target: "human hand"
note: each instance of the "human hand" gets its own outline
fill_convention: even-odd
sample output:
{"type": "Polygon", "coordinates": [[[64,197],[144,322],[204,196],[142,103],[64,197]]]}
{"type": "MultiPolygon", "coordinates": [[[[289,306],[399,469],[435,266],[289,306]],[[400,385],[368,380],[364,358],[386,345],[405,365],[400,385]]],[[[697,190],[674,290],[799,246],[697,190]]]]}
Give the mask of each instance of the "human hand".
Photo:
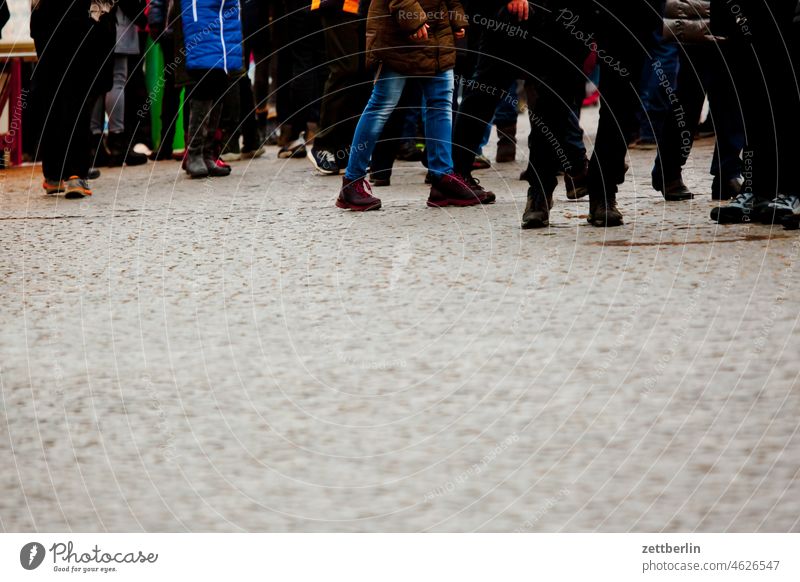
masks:
{"type": "Polygon", "coordinates": [[[529,5],[527,0],[511,0],[507,5],[507,9],[510,14],[516,16],[518,20],[523,21],[527,20],[529,16],[529,5]]]}
{"type": "Polygon", "coordinates": [[[418,31],[409,37],[413,40],[428,40],[428,32],[429,26],[426,22],[425,24],[417,30],[418,31]]]}

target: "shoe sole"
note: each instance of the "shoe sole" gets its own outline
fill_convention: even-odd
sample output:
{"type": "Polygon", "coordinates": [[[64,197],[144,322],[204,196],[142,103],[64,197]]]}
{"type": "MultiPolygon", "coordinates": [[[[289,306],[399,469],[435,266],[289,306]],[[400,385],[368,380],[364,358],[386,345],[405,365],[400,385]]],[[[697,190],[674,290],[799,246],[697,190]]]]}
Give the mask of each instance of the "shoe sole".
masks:
{"type": "Polygon", "coordinates": [[[243,152],[241,154],[241,160],[257,159],[265,154],[266,150],[263,147],[259,149],[251,151],[243,152]]]}
{"type": "Polygon", "coordinates": [[[65,192],[65,198],[70,199],[78,199],[91,196],[92,192],[89,190],[70,190],[65,192]]]}
{"type": "Polygon", "coordinates": [[[782,219],[781,223],[786,230],[796,230],[800,229],[800,215],[796,215],[792,214],[787,216],[782,219]]]}
{"type": "Polygon", "coordinates": [[[373,187],[387,187],[391,185],[390,180],[371,179],[370,182],[373,187]]]}
{"type": "Polygon", "coordinates": [[[723,212],[721,208],[715,217],[712,212],[711,219],[720,224],[735,224],[750,223],[754,221],[751,213],[745,213],[741,211],[731,212],[723,212]]]}
{"type": "Polygon", "coordinates": [[[614,220],[608,221],[603,221],[592,219],[588,219],[589,224],[595,227],[605,228],[622,226],[624,223],[623,219],[614,220]]]}
{"type": "Polygon", "coordinates": [[[427,201],[427,206],[439,208],[451,206],[460,207],[468,207],[482,204],[485,197],[481,198],[477,197],[469,199],[461,199],[451,198],[441,193],[438,189],[432,188],[431,193],[427,201]]]}
{"type": "Polygon", "coordinates": [[[439,208],[451,206],[458,207],[467,207],[479,205],[482,203],[480,199],[470,200],[451,199],[437,200],[429,200],[427,202],[427,207],[432,207],[439,208]]]}
{"type": "Polygon", "coordinates": [[[524,230],[533,229],[545,228],[549,226],[549,220],[535,219],[537,220],[530,220],[522,223],[520,227],[524,230]]]}
{"type": "Polygon", "coordinates": [[[59,181],[58,185],[49,184],[45,181],[42,183],[42,187],[45,191],[46,195],[54,195],[65,191],[65,186],[63,185],[63,181],[59,181]]]}
{"type": "Polygon", "coordinates": [[[335,205],[339,208],[359,212],[377,210],[381,208],[381,202],[371,205],[354,205],[343,202],[337,199],[335,205]]]}
{"type": "Polygon", "coordinates": [[[758,221],[763,224],[767,225],[778,224],[782,224],[785,219],[794,215],[791,211],[780,210],[782,211],[766,211],[761,213],[758,217],[758,221]]]}

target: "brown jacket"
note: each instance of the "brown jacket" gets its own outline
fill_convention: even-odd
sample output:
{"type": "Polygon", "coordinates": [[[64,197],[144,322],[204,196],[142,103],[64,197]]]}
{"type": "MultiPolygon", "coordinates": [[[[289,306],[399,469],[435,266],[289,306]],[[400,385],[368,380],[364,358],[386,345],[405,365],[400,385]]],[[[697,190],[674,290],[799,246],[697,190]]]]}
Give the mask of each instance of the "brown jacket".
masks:
{"type": "Polygon", "coordinates": [[[710,0],[667,0],[665,10],[663,35],[664,39],[681,43],[701,43],[715,40],[710,31],[710,0]]]}
{"type": "Polygon", "coordinates": [[[468,26],[468,21],[458,0],[372,0],[369,10],[367,29],[367,64],[371,66],[382,64],[404,75],[430,75],[454,68],[456,57],[454,42],[454,31],[468,26]],[[409,37],[427,23],[429,27],[427,40],[413,40],[409,37]]]}

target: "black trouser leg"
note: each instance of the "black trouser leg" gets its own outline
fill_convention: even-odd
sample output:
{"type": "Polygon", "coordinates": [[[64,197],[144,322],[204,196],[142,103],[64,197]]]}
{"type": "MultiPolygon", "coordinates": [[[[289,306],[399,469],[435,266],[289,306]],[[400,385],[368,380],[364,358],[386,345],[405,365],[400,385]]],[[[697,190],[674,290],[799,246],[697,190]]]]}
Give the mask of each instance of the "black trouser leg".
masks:
{"type": "Polygon", "coordinates": [[[243,75],[238,79],[239,97],[240,101],[239,106],[241,121],[241,131],[243,138],[243,147],[245,151],[252,151],[257,149],[261,144],[259,138],[255,103],[252,85],[249,76],[243,75]]]}
{"type": "Polygon", "coordinates": [[[222,109],[220,117],[219,124],[222,134],[223,147],[234,152],[239,152],[239,143],[242,113],[240,107],[241,99],[240,101],[238,80],[234,80],[230,88],[225,93],[222,99],[222,109]]]}
{"type": "Polygon", "coordinates": [[[364,66],[364,58],[365,32],[363,19],[356,15],[347,14],[337,10],[325,10],[320,13],[325,39],[325,45],[329,66],[328,75],[324,88],[320,111],[320,131],[315,140],[315,147],[332,152],[344,151],[351,144],[358,120],[370,96],[372,87],[364,66]]]}
{"type": "Polygon", "coordinates": [[[591,198],[614,200],[618,189],[618,185],[623,183],[626,171],[625,164],[628,143],[638,132],[638,122],[637,113],[641,107],[637,90],[644,61],[644,53],[637,39],[630,36],[630,32],[618,30],[618,34],[601,45],[607,55],[625,55],[619,59],[627,75],[623,75],[613,67],[601,62],[601,72],[600,91],[602,103],[594,151],[590,160],[588,180],[591,198]]]}
{"type": "Polygon", "coordinates": [[[484,31],[474,74],[471,79],[465,81],[462,100],[454,125],[453,140],[453,159],[455,172],[464,175],[469,175],[478,149],[488,124],[492,121],[496,107],[513,80],[526,75],[523,69],[511,63],[522,60],[519,55],[526,53],[517,51],[519,44],[509,40],[507,35],[489,31],[484,31]]]}
{"type": "Polygon", "coordinates": [[[663,191],[666,183],[679,178],[692,148],[706,93],[703,80],[707,77],[707,67],[711,64],[708,58],[707,48],[717,51],[716,47],[687,47],[680,55],[680,66],[677,81],[677,90],[671,100],[671,108],[670,113],[663,126],[662,134],[658,140],[659,147],[652,173],[653,186],[663,191]]]}
{"type": "Polygon", "coordinates": [[[81,59],[81,55],[91,50],[91,37],[87,22],[67,22],[60,26],[47,39],[37,35],[34,39],[38,60],[32,79],[33,100],[42,124],[38,149],[45,177],[52,180],[67,179],[73,176],[87,178],[89,167],[89,125],[90,111],[94,101],[88,94],[94,74],[81,59]]]}

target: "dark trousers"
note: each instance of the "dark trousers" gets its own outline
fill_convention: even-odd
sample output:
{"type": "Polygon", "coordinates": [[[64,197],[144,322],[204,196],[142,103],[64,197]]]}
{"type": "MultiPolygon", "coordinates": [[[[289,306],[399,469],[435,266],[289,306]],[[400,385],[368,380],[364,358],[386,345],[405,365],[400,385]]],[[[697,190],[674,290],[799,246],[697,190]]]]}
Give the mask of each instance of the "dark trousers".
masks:
{"type": "Polygon", "coordinates": [[[726,63],[731,63],[726,46],[722,45],[708,45],[687,46],[680,56],[680,65],[674,102],[658,139],[659,151],[653,170],[654,183],[664,180],[669,181],[679,178],[692,148],[704,101],[707,93],[716,135],[716,144],[711,173],[726,181],[741,175],[740,154],[744,146],[743,121],[738,101],[737,90],[733,84],[726,63]]]}
{"type": "Polygon", "coordinates": [[[653,33],[660,25],[663,12],[663,2],[656,0],[629,0],[625,2],[608,3],[607,10],[599,11],[591,24],[597,40],[600,69],[600,83],[601,107],[594,151],[590,160],[588,182],[591,199],[595,201],[604,198],[615,199],[619,184],[623,184],[626,171],[627,144],[638,134],[639,126],[638,114],[641,109],[639,90],[644,63],[652,54],[655,42],[653,33]]]}
{"type": "Polygon", "coordinates": [[[469,174],[487,124],[491,122],[498,104],[503,100],[515,104],[516,95],[509,94],[508,89],[514,80],[524,77],[535,91],[528,94],[536,100],[529,104],[528,114],[531,121],[529,170],[527,174],[531,186],[546,189],[554,187],[559,172],[572,170],[574,147],[570,146],[570,123],[574,121],[575,96],[579,94],[585,80],[581,71],[588,49],[554,22],[555,12],[536,13],[526,24],[510,20],[511,24],[527,27],[526,33],[510,37],[503,29],[483,31],[475,71],[472,78],[464,81],[464,94],[455,124],[453,144],[454,167],[457,173],[469,174]]]}
{"type": "MultiPolygon", "coordinates": [[[[730,60],[736,66],[730,66],[744,118],[745,146],[743,157],[744,190],[764,200],[772,199],[777,193],[800,194],[800,185],[795,167],[800,153],[797,141],[795,120],[800,103],[795,83],[799,53],[798,39],[800,23],[794,23],[796,0],[742,0],[741,5],[742,13],[746,15],[749,34],[743,35],[735,23],[731,27],[731,44],[732,56],[730,60]]],[[[721,14],[725,7],[723,2],[717,11],[721,14]]]]}
{"type": "Polygon", "coordinates": [[[271,55],[273,46],[270,22],[270,3],[264,0],[254,1],[242,2],[243,45],[246,63],[252,54],[255,66],[255,76],[253,86],[254,95],[257,109],[261,110],[265,108],[270,97],[270,79],[271,55]]]}
{"type": "Polygon", "coordinates": [[[328,64],[328,75],[324,88],[324,92],[320,110],[320,131],[315,140],[315,147],[335,153],[346,150],[351,143],[355,132],[355,128],[370,96],[372,88],[371,80],[365,70],[364,58],[365,42],[365,25],[363,17],[342,12],[337,9],[319,10],[325,37],[325,47],[328,64]]]}
{"type": "Polygon", "coordinates": [[[515,79],[528,77],[527,43],[521,42],[520,38],[511,38],[503,32],[484,30],[481,35],[474,71],[470,77],[464,76],[457,79],[456,91],[461,90],[462,98],[455,120],[453,135],[453,159],[455,172],[464,175],[470,175],[473,162],[479,150],[487,124],[491,123],[497,106],[507,90],[515,79]]]}
{"type": "Polygon", "coordinates": [[[223,112],[220,124],[223,131],[223,141],[229,141],[235,145],[234,152],[238,146],[240,136],[243,137],[243,150],[248,151],[255,151],[260,145],[252,86],[249,76],[241,75],[235,79],[234,84],[225,94],[223,100],[223,112]]]}
{"type": "Polygon", "coordinates": [[[279,19],[280,23],[278,30],[281,49],[278,55],[278,83],[277,108],[280,121],[282,125],[291,127],[291,137],[295,138],[299,131],[304,131],[308,122],[318,122],[320,113],[318,97],[322,92],[322,85],[325,73],[325,64],[324,46],[320,21],[317,13],[299,9],[306,4],[297,0],[285,1],[286,13],[279,19]]]}
{"type": "Polygon", "coordinates": [[[76,176],[86,179],[89,168],[89,119],[97,94],[92,92],[92,84],[97,72],[93,67],[94,59],[90,57],[94,40],[93,27],[88,17],[62,22],[50,30],[38,29],[33,37],[38,59],[31,78],[32,90],[32,100],[40,122],[37,156],[42,162],[44,177],[49,180],[60,180],[76,176]]]}

